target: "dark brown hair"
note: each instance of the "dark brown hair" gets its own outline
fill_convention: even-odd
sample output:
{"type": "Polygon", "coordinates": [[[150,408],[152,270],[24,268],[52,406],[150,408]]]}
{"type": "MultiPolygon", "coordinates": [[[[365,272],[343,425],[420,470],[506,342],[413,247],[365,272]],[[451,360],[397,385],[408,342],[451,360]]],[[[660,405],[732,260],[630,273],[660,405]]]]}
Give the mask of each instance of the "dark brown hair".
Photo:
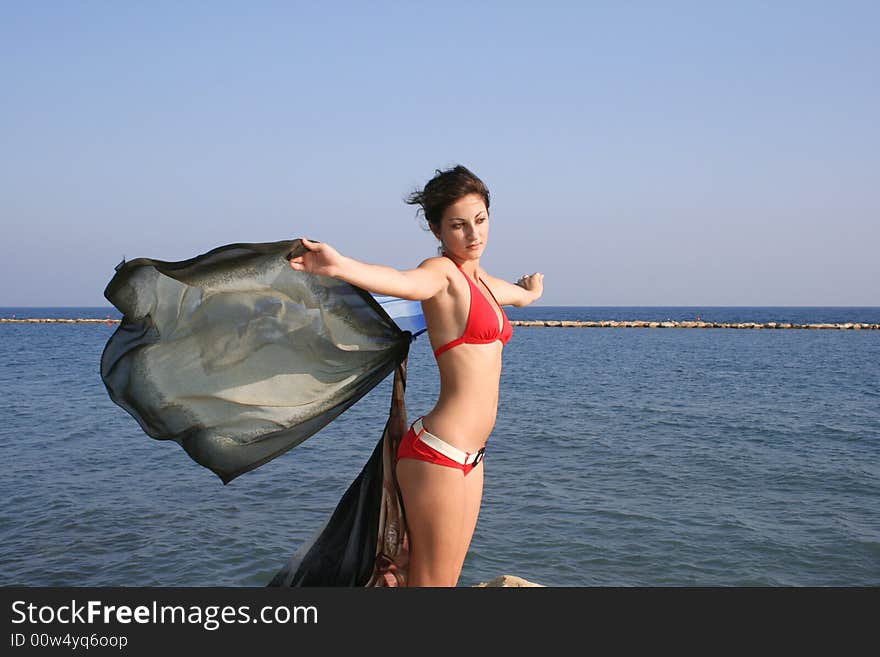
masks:
{"type": "Polygon", "coordinates": [[[433,178],[428,181],[423,190],[413,192],[404,201],[411,205],[419,205],[432,230],[439,231],[443,214],[448,207],[465,196],[476,193],[482,197],[488,210],[490,203],[490,196],[488,188],[476,175],[462,165],[457,165],[453,168],[443,171],[437,169],[433,178]]]}

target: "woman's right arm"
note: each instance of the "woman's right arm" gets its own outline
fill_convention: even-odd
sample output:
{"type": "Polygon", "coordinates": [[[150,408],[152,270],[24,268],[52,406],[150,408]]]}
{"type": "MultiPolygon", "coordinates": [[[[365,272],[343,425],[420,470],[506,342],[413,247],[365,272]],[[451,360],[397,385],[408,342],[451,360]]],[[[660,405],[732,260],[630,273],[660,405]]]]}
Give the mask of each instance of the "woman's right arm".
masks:
{"type": "Polygon", "coordinates": [[[302,244],[308,251],[300,256],[290,259],[290,266],[295,270],[337,278],[374,293],[406,299],[419,301],[431,298],[446,287],[448,279],[442,263],[435,258],[424,261],[416,269],[401,271],[385,266],[368,264],[342,255],[328,244],[315,242],[302,238],[302,244]]]}

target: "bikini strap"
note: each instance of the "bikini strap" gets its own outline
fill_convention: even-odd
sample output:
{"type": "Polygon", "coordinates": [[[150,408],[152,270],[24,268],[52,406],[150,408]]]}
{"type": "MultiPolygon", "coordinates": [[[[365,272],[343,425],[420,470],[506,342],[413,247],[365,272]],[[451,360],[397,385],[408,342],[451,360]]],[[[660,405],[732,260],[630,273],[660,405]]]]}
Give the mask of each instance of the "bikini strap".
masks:
{"type": "Polygon", "coordinates": [[[487,284],[480,279],[480,283],[481,282],[492,297],[496,304],[499,309],[502,313],[503,315],[503,310],[500,304],[495,297],[494,294],[487,284]]]}

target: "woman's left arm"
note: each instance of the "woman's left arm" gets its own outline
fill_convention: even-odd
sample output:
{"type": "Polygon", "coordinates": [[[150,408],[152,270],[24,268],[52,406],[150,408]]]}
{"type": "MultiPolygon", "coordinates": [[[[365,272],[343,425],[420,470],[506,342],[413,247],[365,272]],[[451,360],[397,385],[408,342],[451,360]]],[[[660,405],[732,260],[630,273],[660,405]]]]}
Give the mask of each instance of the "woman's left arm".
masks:
{"type": "Polygon", "coordinates": [[[487,274],[483,276],[484,280],[489,286],[496,299],[500,305],[512,305],[518,307],[527,306],[541,297],[543,293],[543,273],[537,272],[530,275],[524,275],[514,284],[487,274]]]}

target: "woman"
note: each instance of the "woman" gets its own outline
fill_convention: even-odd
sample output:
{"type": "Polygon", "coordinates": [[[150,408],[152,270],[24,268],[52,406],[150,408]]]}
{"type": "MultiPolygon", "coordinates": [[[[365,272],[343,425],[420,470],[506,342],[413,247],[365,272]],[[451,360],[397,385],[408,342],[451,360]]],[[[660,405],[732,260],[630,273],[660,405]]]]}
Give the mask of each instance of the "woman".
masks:
{"type": "Polygon", "coordinates": [[[389,267],[367,264],[341,255],[328,244],[302,240],[309,252],[289,261],[293,269],[338,278],[374,293],[421,301],[431,345],[434,349],[440,374],[440,393],[435,408],[414,423],[400,444],[396,473],[405,509],[410,541],[409,586],[456,586],[478,517],[483,490],[483,452],[496,420],[503,347],[513,333],[502,305],[526,306],[542,296],[543,274],[524,275],[515,285],[489,275],[480,266],[480,259],[488,243],[490,193],[482,181],[462,165],[438,173],[406,202],[419,205],[441,246],[442,255],[425,260],[415,270],[399,271],[389,267]]]}

